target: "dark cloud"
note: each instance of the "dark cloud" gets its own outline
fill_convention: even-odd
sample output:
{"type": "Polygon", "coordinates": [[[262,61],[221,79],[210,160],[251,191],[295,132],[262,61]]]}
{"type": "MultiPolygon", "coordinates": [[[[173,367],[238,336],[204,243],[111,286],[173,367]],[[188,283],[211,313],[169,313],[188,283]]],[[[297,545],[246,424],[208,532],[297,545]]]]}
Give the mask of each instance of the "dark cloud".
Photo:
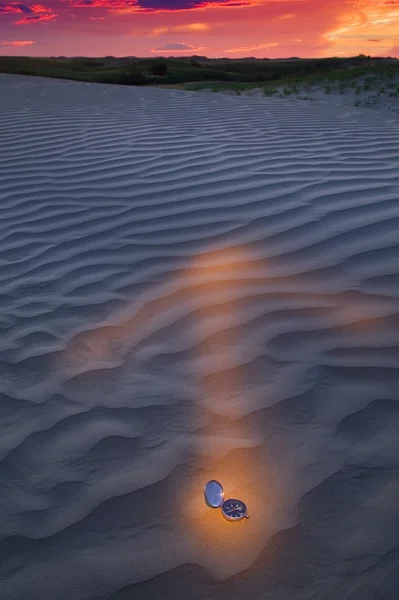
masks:
{"type": "Polygon", "coordinates": [[[182,43],[170,43],[161,47],[155,48],[154,47],[153,52],[172,51],[192,51],[196,49],[192,46],[182,43]]]}
{"type": "MultiPolygon", "coordinates": [[[[42,16],[41,14],[34,14],[33,15],[32,11],[29,11],[31,14],[23,20],[25,22],[29,22],[41,20],[42,16]]],[[[20,23],[21,21],[20,21],[16,23],[20,23]]]]}
{"type": "Polygon", "coordinates": [[[170,11],[177,10],[193,9],[205,5],[210,5],[215,6],[219,5],[224,6],[234,6],[251,5],[251,0],[244,1],[214,0],[206,1],[208,0],[138,0],[138,4],[142,9],[151,11],[153,10],[157,11],[162,10],[170,11]]]}
{"type": "Polygon", "coordinates": [[[70,0],[72,6],[87,7],[100,7],[105,8],[113,12],[123,11],[138,12],[169,12],[211,7],[233,7],[248,6],[254,3],[254,0],[70,0]]]}

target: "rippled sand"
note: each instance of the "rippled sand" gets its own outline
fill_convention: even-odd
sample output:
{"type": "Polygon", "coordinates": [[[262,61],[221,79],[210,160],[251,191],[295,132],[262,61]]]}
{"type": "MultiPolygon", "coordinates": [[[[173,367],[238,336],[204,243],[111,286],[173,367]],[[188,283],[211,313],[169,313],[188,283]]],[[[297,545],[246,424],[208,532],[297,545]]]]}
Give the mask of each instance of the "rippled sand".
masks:
{"type": "Polygon", "coordinates": [[[398,600],[399,560],[399,120],[367,109],[252,96],[243,97],[100,85],[0,75],[0,600],[255,600],[398,600]],[[232,525],[204,504],[203,485],[212,477],[221,480],[227,495],[246,501],[251,519],[232,525]]]}

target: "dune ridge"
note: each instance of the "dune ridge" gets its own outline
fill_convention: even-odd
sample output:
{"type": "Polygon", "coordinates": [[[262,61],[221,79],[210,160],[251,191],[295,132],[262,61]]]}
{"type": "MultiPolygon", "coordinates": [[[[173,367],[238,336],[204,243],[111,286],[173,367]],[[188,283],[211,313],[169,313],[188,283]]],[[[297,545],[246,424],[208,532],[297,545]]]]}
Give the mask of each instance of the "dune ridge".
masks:
{"type": "Polygon", "coordinates": [[[371,109],[283,99],[110,86],[0,74],[0,427],[0,595],[3,600],[122,600],[147,598],[309,600],[397,600],[399,465],[399,241],[399,121],[371,109]],[[231,526],[203,503],[203,484],[210,478],[221,479],[227,494],[247,501],[251,519],[231,526]]]}

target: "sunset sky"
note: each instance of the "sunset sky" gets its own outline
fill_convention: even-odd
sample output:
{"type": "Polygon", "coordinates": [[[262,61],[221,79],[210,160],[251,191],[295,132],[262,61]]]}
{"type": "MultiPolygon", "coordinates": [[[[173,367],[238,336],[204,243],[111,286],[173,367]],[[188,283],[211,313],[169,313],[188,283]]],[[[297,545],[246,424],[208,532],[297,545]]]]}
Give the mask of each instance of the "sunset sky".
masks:
{"type": "Polygon", "coordinates": [[[399,0],[42,0],[43,4],[34,1],[27,4],[15,1],[0,3],[0,55],[64,56],[181,56],[197,54],[212,57],[282,57],[351,56],[362,53],[374,56],[399,56],[399,0]]]}

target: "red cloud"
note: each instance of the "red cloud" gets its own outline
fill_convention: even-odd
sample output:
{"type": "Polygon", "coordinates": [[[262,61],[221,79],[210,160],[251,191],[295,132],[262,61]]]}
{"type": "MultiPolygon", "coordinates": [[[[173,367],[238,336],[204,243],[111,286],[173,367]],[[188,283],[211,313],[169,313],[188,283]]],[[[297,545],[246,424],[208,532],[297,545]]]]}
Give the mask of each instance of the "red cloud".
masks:
{"type": "Polygon", "coordinates": [[[25,17],[15,22],[16,25],[35,23],[40,22],[53,21],[58,15],[54,13],[51,13],[47,14],[37,14],[25,17]]]}
{"type": "Polygon", "coordinates": [[[20,4],[16,2],[12,2],[14,3],[4,4],[0,5],[0,14],[15,13],[19,13],[23,12],[23,5],[20,4]]]}
{"type": "Polygon", "coordinates": [[[44,21],[53,21],[58,15],[54,13],[52,9],[39,4],[28,5],[17,2],[11,2],[9,3],[0,5],[0,14],[20,14],[24,15],[22,19],[16,21],[16,25],[34,23],[44,21]]]}
{"type": "Polygon", "coordinates": [[[39,13],[43,13],[52,12],[52,10],[48,9],[43,6],[38,4],[32,5],[27,5],[17,2],[13,2],[0,5],[0,13],[20,13],[24,14],[39,13]]]}

